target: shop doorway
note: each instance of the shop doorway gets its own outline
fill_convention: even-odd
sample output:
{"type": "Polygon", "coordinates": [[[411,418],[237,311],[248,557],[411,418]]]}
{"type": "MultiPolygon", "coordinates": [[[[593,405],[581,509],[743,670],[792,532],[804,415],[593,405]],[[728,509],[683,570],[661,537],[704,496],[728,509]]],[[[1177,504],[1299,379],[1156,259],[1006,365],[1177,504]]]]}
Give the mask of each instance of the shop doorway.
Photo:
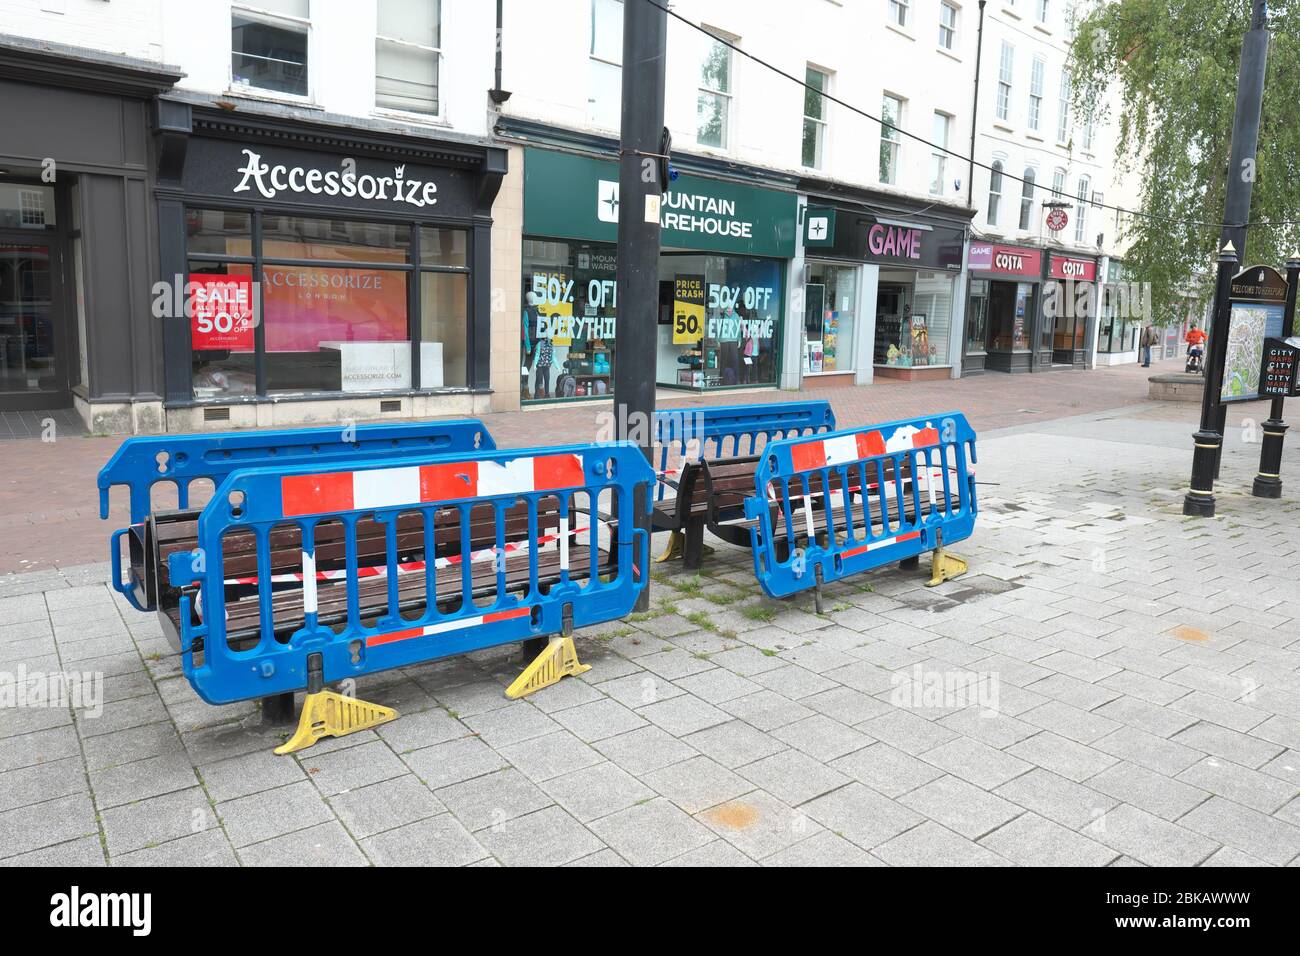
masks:
{"type": "Polygon", "coordinates": [[[68,407],[71,403],[65,351],[66,342],[57,292],[58,246],[53,235],[0,229],[0,412],[68,407]]]}

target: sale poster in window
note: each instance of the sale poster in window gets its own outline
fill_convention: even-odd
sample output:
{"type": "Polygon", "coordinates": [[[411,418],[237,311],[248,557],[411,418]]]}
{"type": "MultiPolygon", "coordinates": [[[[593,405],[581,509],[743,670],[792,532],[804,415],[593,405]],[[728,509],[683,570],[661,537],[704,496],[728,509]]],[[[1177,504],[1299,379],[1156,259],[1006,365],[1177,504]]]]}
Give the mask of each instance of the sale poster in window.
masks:
{"type": "Polygon", "coordinates": [[[697,275],[676,275],[674,281],[673,335],[672,340],[674,344],[692,344],[697,342],[703,337],[705,310],[705,277],[697,275]]]}
{"type": "Polygon", "coordinates": [[[377,342],[409,340],[407,301],[407,274],[399,271],[278,266],[267,265],[264,269],[262,284],[266,348],[269,352],[316,352],[322,342],[377,342]]]}
{"type": "Polygon", "coordinates": [[[191,296],[191,340],[193,350],[253,351],[255,323],[253,289],[251,275],[209,275],[192,277],[190,282],[191,296]]]}

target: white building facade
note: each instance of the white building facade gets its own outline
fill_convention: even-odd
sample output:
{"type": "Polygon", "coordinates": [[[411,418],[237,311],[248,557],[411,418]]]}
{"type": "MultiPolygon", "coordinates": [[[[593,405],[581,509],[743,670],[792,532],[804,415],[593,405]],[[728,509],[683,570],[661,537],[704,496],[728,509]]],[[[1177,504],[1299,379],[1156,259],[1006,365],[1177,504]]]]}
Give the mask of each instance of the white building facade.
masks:
{"type": "MultiPolygon", "coordinates": [[[[151,430],[470,413],[540,402],[606,399],[613,387],[618,321],[615,247],[623,3],[636,0],[466,0],[261,0],[172,4],[153,0],[1,0],[0,77],[9,142],[0,146],[0,180],[42,206],[45,259],[25,264],[55,279],[39,327],[25,331],[50,354],[0,352],[0,404],[70,401],[101,431],[151,430]],[[114,116],[111,126],[78,136],[90,117],[114,116]],[[230,306],[225,326],[214,328],[211,301],[230,306]],[[44,160],[54,159],[60,177],[42,182],[44,160]],[[258,313],[239,304],[246,283],[258,313]]],[[[1091,206],[1112,192],[1107,130],[1059,112],[1069,24],[1065,0],[990,0],[985,9],[978,103],[974,94],[980,6],[971,0],[679,0],[669,18],[666,113],[677,175],[664,204],[655,379],[663,389],[692,391],[829,386],[1090,364],[1098,323],[1044,322],[1043,290],[1054,275],[1103,275],[1112,244],[1106,216],[1091,206]],[[1069,225],[1051,231],[1043,202],[1058,183],[1069,225]],[[1028,195],[1014,179],[1029,170],[1036,185],[1028,195]],[[976,159],[1002,175],[969,165],[973,126],[976,159]]]]}

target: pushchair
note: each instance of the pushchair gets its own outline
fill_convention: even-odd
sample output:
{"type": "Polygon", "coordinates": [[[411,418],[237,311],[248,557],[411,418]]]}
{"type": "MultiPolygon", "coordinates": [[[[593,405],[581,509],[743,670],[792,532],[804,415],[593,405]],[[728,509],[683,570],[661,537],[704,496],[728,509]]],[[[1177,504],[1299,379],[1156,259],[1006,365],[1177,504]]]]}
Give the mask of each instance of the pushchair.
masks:
{"type": "Polygon", "coordinates": [[[1203,373],[1204,344],[1200,343],[1188,345],[1187,357],[1185,368],[1185,372],[1190,373],[1203,373]]]}

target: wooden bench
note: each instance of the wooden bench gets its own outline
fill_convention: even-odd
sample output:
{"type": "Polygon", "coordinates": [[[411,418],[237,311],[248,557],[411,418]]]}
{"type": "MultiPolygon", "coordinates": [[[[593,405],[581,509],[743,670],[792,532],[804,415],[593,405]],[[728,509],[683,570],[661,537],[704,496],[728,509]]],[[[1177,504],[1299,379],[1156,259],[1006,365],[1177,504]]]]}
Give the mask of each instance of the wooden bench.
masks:
{"type": "MultiPolygon", "coordinates": [[[[535,541],[531,534],[527,505],[506,508],[499,541],[494,506],[483,504],[470,508],[469,546],[478,559],[468,561],[474,603],[492,604],[502,583],[507,593],[526,593],[533,586],[529,550],[537,551],[537,587],[542,594],[562,579],[561,554],[567,552],[569,581],[587,580],[592,566],[591,535],[596,535],[596,574],[608,572],[612,553],[603,545],[587,511],[578,509],[571,497],[567,509],[568,546],[563,553],[558,541],[566,522],[556,495],[538,500],[535,541]]],[[[414,620],[423,615],[428,603],[428,546],[432,537],[436,607],[443,613],[460,611],[465,577],[460,509],[449,507],[435,511],[431,537],[419,513],[398,513],[393,531],[398,572],[396,615],[414,620]]],[[[198,511],[157,512],[145,520],[138,579],[149,582],[164,632],[175,647],[180,648],[182,590],[169,582],[168,557],[197,547],[198,511]]],[[[256,537],[249,531],[232,531],[222,538],[227,640],[233,650],[255,646],[261,635],[260,579],[256,537]]],[[[273,527],[268,537],[272,622],[275,639],[285,643],[305,623],[302,573],[302,535],[296,524],[273,527]]],[[[347,624],[346,539],[342,522],[328,519],[315,525],[314,536],[318,622],[340,633],[347,624]]],[[[356,522],[356,565],[364,573],[357,582],[360,623],[368,626],[392,613],[387,572],[389,525],[364,517],[356,522]]],[[[193,625],[201,622],[202,597],[191,603],[193,625]]],[[[612,535],[617,525],[600,514],[595,515],[612,535]]]]}

